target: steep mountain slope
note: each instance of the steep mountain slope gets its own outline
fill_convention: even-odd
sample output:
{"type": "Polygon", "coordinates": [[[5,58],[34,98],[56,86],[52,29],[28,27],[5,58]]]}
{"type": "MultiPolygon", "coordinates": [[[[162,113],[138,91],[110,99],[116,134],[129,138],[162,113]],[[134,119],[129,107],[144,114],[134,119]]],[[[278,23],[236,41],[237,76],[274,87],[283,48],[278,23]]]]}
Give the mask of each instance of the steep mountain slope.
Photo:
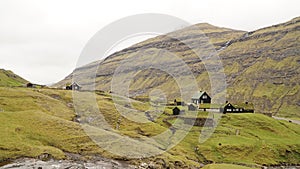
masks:
{"type": "MultiPolygon", "coordinates": [[[[110,90],[110,82],[113,74],[116,69],[120,64],[123,59],[135,54],[142,49],[165,49],[182,56],[194,63],[200,62],[199,58],[192,55],[192,51],[191,51],[183,46],[178,44],[179,42],[170,38],[170,37],[166,35],[162,35],[154,38],[152,38],[117,52],[113,54],[108,57],[103,61],[98,61],[79,68],[77,69],[63,80],[54,85],[56,87],[63,87],[66,83],[71,81],[74,73],[83,75],[92,74],[98,65],[97,76],[97,82],[102,82],[96,84],[98,89],[105,90],[110,90]]],[[[199,24],[177,31],[173,34],[181,36],[187,39],[196,41],[202,38],[204,32],[206,36],[208,36],[210,41],[214,44],[217,49],[219,49],[230,40],[238,37],[244,34],[245,32],[225,28],[221,28],[217,27],[204,23],[205,24],[199,24]]],[[[85,78],[82,83],[86,84],[92,82],[85,78]]],[[[165,82],[162,76],[160,79],[154,79],[157,81],[165,82]]],[[[134,64],[140,64],[137,60],[134,64]]],[[[140,86],[141,88],[145,86],[140,86]]],[[[146,73],[149,74],[149,72],[146,73]]]]}
{"type": "Polygon", "coordinates": [[[227,48],[220,53],[224,63],[229,85],[229,97],[233,100],[248,100],[254,102],[256,110],[266,112],[271,112],[274,114],[292,117],[300,117],[300,66],[300,18],[295,18],[289,22],[265,28],[252,32],[247,33],[242,37],[236,40],[227,48]]]}
{"type": "MultiPolygon", "coordinates": [[[[129,96],[146,95],[154,89],[159,89],[167,93],[167,98],[171,100],[175,97],[179,97],[180,90],[174,78],[167,72],[154,68],[143,69],[147,60],[152,59],[152,65],[162,64],[166,67],[174,68],[174,71],[178,71],[178,59],[173,59],[168,55],[159,56],[159,60],[153,59],[153,56],[158,55],[161,50],[166,50],[174,54],[175,58],[179,58],[185,62],[197,80],[200,89],[213,93],[210,86],[216,84],[210,84],[206,64],[202,59],[209,56],[214,52],[209,44],[212,44],[222,60],[226,76],[227,86],[227,100],[235,102],[243,102],[245,101],[254,102],[256,112],[264,112],[294,118],[300,118],[300,94],[299,75],[300,71],[299,67],[300,61],[300,18],[298,17],[288,22],[261,29],[251,32],[238,31],[230,29],[217,27],[207,24],[199,24],[147,40],[115,53],[111,55],[102,61],[95,62],[77,69],[62,81],[54,86],[61,86],[72,80],[73,75],[79,76],[84,75],[78,82],[88,88],[93,82],[91,78],[96,70],[96,89],[111,91],[112,77],[132,76],[133,79],[130,84],[129,96]],[[126,68],[117,74],[113,74],[121,67],[127,67],[131,68],[126,68]],[[201,59],[195,54],[194,50],[198,50],[201,55],[201,59]],[[204,37],[208,37],[209,45],[204,37]]],[[[213,65],[215,61],[211,61],[208,65],[213,65]]],[[[218,83],[224,83],[221,79],[218,83]]],[[[222,71],[219,68],[217,72],[222,71]]]]}
{"type": "Polygon", "coordinates": [[[28,81],[19,76],[15,74],[11,71],[10,70],[0,69],[0,86],[20,86],[26,84],[28,81]]]}

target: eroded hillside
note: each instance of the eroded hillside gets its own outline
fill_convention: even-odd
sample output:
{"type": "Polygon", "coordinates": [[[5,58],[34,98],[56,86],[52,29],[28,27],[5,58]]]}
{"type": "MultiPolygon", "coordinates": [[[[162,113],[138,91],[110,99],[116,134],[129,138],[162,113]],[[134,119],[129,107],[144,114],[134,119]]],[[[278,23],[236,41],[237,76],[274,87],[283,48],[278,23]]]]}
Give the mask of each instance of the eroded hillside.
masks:
{"type": "MultiPolygon", "coordinates": [[[[133,80],[130,84],[130,96],[142,95],[146,95],[153,89],[159,89],[165,92],[170,100],[180,96],[180,90],[176,81],[169,73],[158,69],[143,69],[148,58],[159,54],[162,49],[173,53],[176,58],[182,59],[188,66],[197,80],[199,90],[205,90],[214,95],[216,91],[210,92],[212,85],[217,85],[210,83],[206,65],[213,65],[214,61],[204,63],[203,58],[209,56],[216,51],[221,59],[226,76],[227,88],[227,100],[235,102],[244,102],[246,101],[254,103],[256,112],[271,113],[274,115],[296,118],[300,118],[300,88],[299,84],[300,44],[299,34],[300,26],[300,18],[296,18],[288,22],[268,27],[251,32],[238,31],[230,29],[217,27],[207,24],[199,24],[150,39],[127,48],[113,54],[102,61],[95,62],[77,69],[65,79],[55,85],[57,87],[61,87],[72,80],[73,75],[82,76],[79,82],[88,88],[93,82],[92,76],[96,75],[96,88],[100,90],[111,91],[112,78],[118,76],[120,77],[128,75],[133,76],[133,80]],[[129,66],[130,68],[118,74],[114,74],[118,68],[129,66]],[[201,56],[196,55],[194,50],[198,50],[201,56]],[[127,61],[128,57],[131,62],[127,61]],[[139,53],[143,50],[143,54],[139,53]]],[[[152,64],[163,64],[164,67],[173,67],[176,72],[178,67],[178,62],[166,56],[160,56],[159,60],[154,60],[152,64]]],[[[224,83],[224,79],[220,79],[219,83],[224,83]]],[[[220,73],[221,69],[215,70],[220,73]]]]}

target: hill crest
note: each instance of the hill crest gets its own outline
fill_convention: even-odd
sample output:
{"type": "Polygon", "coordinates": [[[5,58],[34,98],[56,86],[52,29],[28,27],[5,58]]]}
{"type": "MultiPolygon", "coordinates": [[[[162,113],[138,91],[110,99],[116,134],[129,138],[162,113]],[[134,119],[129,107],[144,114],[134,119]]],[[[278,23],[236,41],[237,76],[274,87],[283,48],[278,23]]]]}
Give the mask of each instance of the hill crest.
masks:
{"type": "Polygon", "coordinates": [[[0,69],[0,86],[7,86],[12,87],[17,86],[21,86],[27,83],[28,83],[28,81],[21,77],[17,75],[13,72],[10,70],[0,69]]]}

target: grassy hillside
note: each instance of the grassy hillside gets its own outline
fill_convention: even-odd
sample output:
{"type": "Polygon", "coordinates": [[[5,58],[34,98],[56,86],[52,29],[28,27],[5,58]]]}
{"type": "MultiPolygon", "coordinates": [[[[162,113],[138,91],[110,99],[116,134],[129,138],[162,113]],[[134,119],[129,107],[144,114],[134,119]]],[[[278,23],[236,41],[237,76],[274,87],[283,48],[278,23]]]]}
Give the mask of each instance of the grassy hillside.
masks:
{"type": "Polygon", "coordinates": [[[276,121],[271,118],[268,118],[263,115],[255,114],[249,114],[235,115],[233,114],[228,116],[228,115],[222,118],[221,125],[217,129],[215,133],[219,133],[214,135],[203,145],[198,146],[200,153],[209,160],[219,162],[228,162],[251,163],[263,164],[264,163],[275,164],[281,161],[281,163],[292,163],[297,162],[300,156],[299,151],[300,150],[298,146],[300,142],[295,138],[299,137],[299,126],[281,121],[276,121]],[[290,151],[290,148],[296,148],[290,151]],[[239,134],[236,133],[238,129],[239,134]]]}
{"type": "MultiPolygon", "coordinates": [[[[197,80],[198,84],[199,90],[206,90],[210,94],[215,92],[210,91],[212,85],[216,84],[209,84],[209,76],[203,63],[213,66],[214,62],[205,62],[197,57],[193,51],[198,49],[203,57],[208,56],[213,52],[203,37],[203,33],[209,38],[209,42],[214,46],[222,61],[228,86],[227,91],[227,100],[234,102],[242,102],[246,101],[254,103],[254,107],[257,112],[271,113],[278,116],[299,119],[300,104],[299,100],[300,96],[299,76],[300,70],[300,54],[299,50],[300,46],[299,32],[300,24],[300,18],[298,17],[288,22],[264,28],[250,32],[239,31],[230,29],[217,27],[207,24],[199,24],[147,40],[115,53],[110,56],[103,61],[98,61],[77,69],[65,79],[55,85],[57,87],[61,87],[72,80],[73,77],[82,76],[79,81],[83,86],[88,88],[93,82],[90,78],[96,71],[96,88],[105,91],[111,91],[112,77],[133,77],[130,86],[129,94],[132,96],[149,94],[152,89],[159,89],[166,93],[169,100],[179,97],[180,91],[175,79],[167,72],[157,69],[148,69],[140,70],[148,64],[159,65],[163,64],[163,67],[173,68],[174,72],[178,71],[178,64],[181,59],[186,63],[197,80]],[[151,64],[146,62],[162,50],[166,50],[174,54],[179,60],[174,59],[166,55],[159,57],[159,60],[153,60],[151,64]],[[113,75],[119,67],[133,67],[124,71],[118,75],[113,75]],[[181,42],[192,44],[192,49],[185,45],[181,42]],[[126,65],[126,59],[131,58],[126,65]],[[138,53],[142,48],[143,54],[138,53]],[[171,37],[178,37],[177,40],[171,37]]],[[[217,93],[222,93],[222,91],[217,91],[217,93]]],[[[220,83],[225,83],[220,80],[220,83]]]]}
{"type": "MultiPolygon", "coordinates": [[[[119,159],[121,158],[111,153],[96,145],[85,133],[82,127],[73,119],[79,115],[75,113],[72,102],[72,92],[63,90],[16,88],[0,87],[0,161],[22,157],[36,157],[45,153],[50,154],[55,158],[61,159],[66,157],[65,153],[68,152],[80,154],[86,157],[96,154],[110,158],[119,159]]],[[[137,164],[144,162],[151,163],[157,167],[172,167],[170,168],[198,167],[202,164],[208,164],[212,162],[233,164],[238,168],[242,165],[250,166],[278,164],[286,163],[291,164],[300,164],[300,126],[283,121],[279,121],[260,114],[226,114],[221,120],[215,132],[209,140],[201,144],[198,142],[202,127],[194,126],[185,138],[178,145],[166,152],[160,155],[143,159],[127,159],[130,163],[137,164]]],[[[94,137],[103,139],[112,149],[116,148],[113,143],[107,142],[107,138],[111,137],[112,133],[125,135],[132,139],[141,140],[150,138],[170,129],[163,120],[170,117],[172,107],[167,107],[164,114],[155,114],[154,109],[150,109],[151,116],[156,117],[153,122],[149,121],[144,113],[140,114],[136,112],[132,111],[130,107],[126,106],[129,114],[127,117],[138,117],[147,121],[142,123],[125,118],[116,109],[110,94],[100,92],[96,96],[99,107],[107,122],[112,126],[112,130],[108,130],[98,129],[96,125],[103,124],[101,120],[96,119],[89,125],[84,127],[93,131],[94,137]]],[[[93,111],[91,107],[87,106],[85,96],[79,101],[86,113],[80,114],[81,121],[84,122],[86,117],[91,117],[93,111]]],[[[149,109],[149,103],[131,100],[134,108],[142,112],[149,109]]],[[[181,126],[175,125],[176,133],[184,132],[181,126]]],[[[199,112],[199,117],[206,117],[207,113],[199,112]]],[[[209,167],[219,167],[223,165],[210,165],[209,167]]],[[[88,95],[90,92],[80,92],[84,95],[88,95]]],[[[157,148],[158,144],[152,144],[153,148],[157,148]]],[[[132,151],[130,147],[127,147],[128,152],[132,151]]],[[[188,114],[197,112],[185,112],[188,114]]],[[[126,160],[126,156],[120,159],[126,160]]]]}
{"type": "Polygon", "coordinates": [[[12,86],[10,87],[17,86],[21,86],[27,83],[28,81],[17,75],[12,72],[13,71],[8,70],[0,69],[0,86],[12,86]]]}
{"type": "Polygon", "coordinates": [[[231,100],[249,100],[255,103],[255,109],[262,112],[270,112],[274,115],[282,116],[299,119],[300,103],[299,105],[300,92],[299,88],[300,76],[299,77],[300,69],[299,65],[300,55],[299,49],[300,45],[299,33],[300,29],[300,18],[298,17],[288,22],[281,24],[265,28],[252,32],[246,34],[220,53],[220,57],[230,60],[231,63],[224,61],[226,66],[225,69],[228,73],[229,91],[231,100]]]}
{"type": "Polygon", "coordinates": [[[87,138],[78,124],[71,122],[72,119],[75,115],[73,109],[66,105],[71,103],[71,94],[63,91],[38,90],[34,89],[1,87],[0,90],[0,110],[1,108],[0,119],[1,140],[0,143],[0,159],[3,160],[9,158],[15,158],[24,156],[29,157],[36,157],[41,154],[47,153],[57,158],[61,158],[65,157],[63,151],[74,152],[79,152],[79,148],[75,145],[84,144],[88,138],[87,138]]]}

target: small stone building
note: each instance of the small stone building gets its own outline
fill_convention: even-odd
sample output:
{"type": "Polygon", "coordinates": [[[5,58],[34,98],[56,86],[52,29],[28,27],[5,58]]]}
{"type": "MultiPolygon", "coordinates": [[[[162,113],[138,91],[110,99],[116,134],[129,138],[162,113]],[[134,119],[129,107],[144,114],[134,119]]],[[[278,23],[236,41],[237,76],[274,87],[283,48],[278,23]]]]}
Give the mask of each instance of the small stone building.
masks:
{"type": "Polygon", "coordinates": [[[188,110],[191,111],[196,111],[197,109],[197,105],[196,105],[193,103],[192,103],[188,105],[188,110]]]}

